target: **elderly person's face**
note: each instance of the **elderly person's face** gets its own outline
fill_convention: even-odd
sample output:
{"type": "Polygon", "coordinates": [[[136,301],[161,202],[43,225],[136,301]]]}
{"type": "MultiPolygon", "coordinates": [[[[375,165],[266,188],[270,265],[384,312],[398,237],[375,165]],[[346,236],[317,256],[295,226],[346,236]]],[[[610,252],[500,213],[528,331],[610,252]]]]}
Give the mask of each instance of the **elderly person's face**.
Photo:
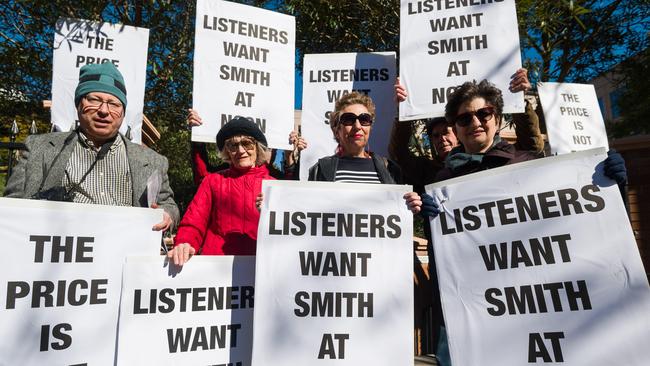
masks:
{"type": "Polygon", "coordinates": [[[365,148],[368,142],[370,136],[372,121],[372,117],[366,107],[361,104],[353,104],[346,107],[340,112],[336,135],[345,156],[350,156],[363,157],[365,148]]]}
{"type": "Polygon", "coordinates": [[[106,141],[116,136],[122,123],[124,116],[124,107],[118,98],[110,94],[102,92],[91,92],[81,98],[78,107],[78,115],[81,131],[92,141],[97,145],[101,145],[106,141]]]}
{"type": "Polygon", "coordinates": [[[257,145],[256,140],[249,136],[243,136],[235,136],[225,141],[224,148],[229,155],[232,167],[238,169],[247,169],[255,166],[257,158],[257,145]]]}
{"type": "Polygon", "coordinates": [[[436,123],[431,130],[431,134],[430,138],[431,142],[435,149],[440,159],[443,160],[447,157],[448,153],[456,146],[458,145],[458,141],[454,133],[452,128],[445,123],[436,123]]]}
{"type": "Polygon", "coordinates": [[[496,108],[486,103],[485,99],[481,97],[477,97],[461,105],[454,119],[454,131],[458,139],[463,145],[467,153],[484,153],[491,147],[501,118],[496,115],[496,108]]]}

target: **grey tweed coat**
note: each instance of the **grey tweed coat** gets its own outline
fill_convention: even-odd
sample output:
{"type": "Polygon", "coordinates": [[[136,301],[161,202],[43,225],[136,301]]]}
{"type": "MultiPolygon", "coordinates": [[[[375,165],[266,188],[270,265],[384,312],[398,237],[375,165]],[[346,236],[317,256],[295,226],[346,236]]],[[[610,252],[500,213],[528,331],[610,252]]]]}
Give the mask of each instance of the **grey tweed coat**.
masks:
{"type": "MultiPolygon", "coordinates": [[[[25,142],[27,150],[23,151],[7,183],[4,194],[6,197],[19,198],[31,198],[40,191],[44,192],[62,185],[65,168],[76,143],[76,132],[59,132],[28,136],[25,142]]],[[[156,169],[161,173],[162,180],[157,202],[171,217],[175,226],[179,221],[179,210],[173,198],[173,192],[170,187],[167,173],[168,163],[166,158],[150,149],[132,142],[120,135],[125,143],[133,191],[133,206],[140,207],[148,207],[147,196],[147,182],[150,176],[155,173],[156,169]]]]}

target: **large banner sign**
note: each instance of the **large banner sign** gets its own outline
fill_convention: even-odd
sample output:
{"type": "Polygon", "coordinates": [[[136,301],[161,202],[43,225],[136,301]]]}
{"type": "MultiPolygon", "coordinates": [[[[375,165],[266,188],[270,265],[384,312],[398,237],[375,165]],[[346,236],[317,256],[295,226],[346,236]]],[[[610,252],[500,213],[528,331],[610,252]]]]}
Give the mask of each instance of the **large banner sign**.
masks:
{"type": "Polygon", "coordinates": [[[0,338],[0,365],[114,365],[122,266],[127,255],[154,255],[159,253],[161,234],[150,228],[162,219],[162,210],[1,198],[0,203],[0,231],[6,255],[0,256],[0,338]]]}
{"type": "Polygon", "coordinates": [[[538,84],[538,92],[544,113],[552,154],[562,154],[599,147],[608,148],[608,139],[604,122],[593,85],[545,82],[538,84]]]}
{"type": "Polygon", "coordinates": [[[556,364],[579,366],[592,364],[638,366],[647,365],[650,358],[648,343],[650,336],[650,289],[617,184],[603,175],[604,148],[585,151],[527,162],[474,174],[428,186],[427,190],[441,206],[441,214],[431,221],[435,256],[453,366],[556,364]]]}
{"type": "Polygon", "coordinates": [[[444,116],[444,108],[449,96],[456,87],[467,81],[487,79],[503,91],[504,105],[504,113],[518,113],[524,111],[523,92],[513,93],[508,91],[510,78],[521,66],[518,27],[514,0],[480,1],[421,1],[401,0],[400,19],[400,80],[410,95],[405,102],[400,103],[400,120],[408,120],[444,116]]]}
{"type": "Polygon", "coordinates": [[[254,333],[253,365],[309,365],[326,364],[349,365],[407,365],[413,363],[413,286],[412,217],[402,197],[410,187],[406,186],[336,183],[263,181],[264,202],[259,226],[256,269],[256,295],[254,333]],[[300,197],[292,200],[286,197],[300,197]]]}
{"type": "Polygon", "coordinates": [[[393,87],[396,76],[395,53],[391,52],[377,53],[308,54],[304,56],[303,79],[303,103],[301,127],[302,134],[309,143],[309,148],[301,152],[300,178],[305,181],[308,177],[308,170],[320,158],[334,154],[336,145],[329,123],[329,118],[338,99],[352,91],[356,91],[369,95],[376,105],[376,117],[372,127],[368,149],[386,157],[392,124],[396,115],[396,106],[393,87]]]}
{"type": "Polygon", "coordinates": [[[140,142],[143,114],[149,32],[147,28],[137,28],[120,24],[101,23],[85,20],[61,18],[56,23],[55,29],[53,61],[52,102],[52,122],[60,131],[67,131],[74,128],[78,119],[74,96],[79,78],[79,70],[83,65],[111,62],[118,68],[123,75],[127,92],[127,105],[123,122],[120,131],[125,135],[130,126],[130,133],[133,142],[140,142]]]}
{"type": "Polygon", "coordinates": [[[255,258],[251,256],[196,256],[181,269],[168,262],[165,257],[130,257],[125,264],[120,315],[118,351],[118,365],[251,365],[255,269],[255,258]]]}
{"type": "Polygon", "coordinates": [[[192,141],[213,142],[219,129],[237,115],[252,118],[264,133],[271,148],[292,149],[287,139],[294,126],[295,17],[250,6],[223,1],[197,0],[194,65],[193,107],[203,119],[203,125],[192,128],[192,141]]]}

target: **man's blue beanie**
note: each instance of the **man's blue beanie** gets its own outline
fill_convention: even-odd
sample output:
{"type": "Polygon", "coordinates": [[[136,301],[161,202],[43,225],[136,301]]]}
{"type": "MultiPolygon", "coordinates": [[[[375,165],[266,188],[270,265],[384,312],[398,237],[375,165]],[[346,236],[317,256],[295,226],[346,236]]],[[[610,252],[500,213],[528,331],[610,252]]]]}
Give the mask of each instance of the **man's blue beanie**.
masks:
{"type": "Polygon", "coordinates": [[[123,77],[119,70],[111,62],[99,64],[88,64],[81,67],[79,75],[79,83],[75,91],[75,105],[78,105],[81,98],[91,92],[103,92],[113,95],[121,101],[125,108],[127,104],[126,91],[123,77]]]}

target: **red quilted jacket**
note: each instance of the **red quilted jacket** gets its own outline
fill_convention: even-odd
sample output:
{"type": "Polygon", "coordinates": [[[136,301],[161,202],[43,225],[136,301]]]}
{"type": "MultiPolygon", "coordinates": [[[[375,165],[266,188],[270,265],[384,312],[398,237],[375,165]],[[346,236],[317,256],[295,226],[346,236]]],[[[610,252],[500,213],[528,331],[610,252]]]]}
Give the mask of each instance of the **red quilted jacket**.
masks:
{"type": "Polygon", "coordinates": [[[207,175],[200,185],[197,192],[181,220],[175,240],[175,244],[188,243],[194,247],[198,253],[205,255],[255,255],[259,214],[255,206],[256,197],[261,191],[262,180],[273,180],[266,165],[263,165],[241,172],[231,168],[207,175]]]}

